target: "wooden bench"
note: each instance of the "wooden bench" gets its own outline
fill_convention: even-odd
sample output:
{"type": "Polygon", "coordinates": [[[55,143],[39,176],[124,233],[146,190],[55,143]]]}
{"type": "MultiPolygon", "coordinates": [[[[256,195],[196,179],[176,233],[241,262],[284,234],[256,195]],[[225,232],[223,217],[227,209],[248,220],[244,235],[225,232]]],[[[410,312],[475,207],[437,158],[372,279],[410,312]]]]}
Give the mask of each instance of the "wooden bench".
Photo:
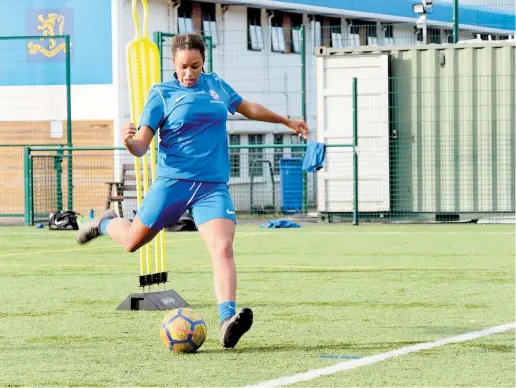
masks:
{"type": "MultiPolygon", "coordinates": [[[[115,203],[118,208],[118,213],[120,217],[123,217],[123,209],[122,202],[125,200],[137,200],[136,191],[136,185],[135,166],[132,164],[122,164],[122,171],[120,181],[109,182],[105,182],[107,186],[107,198],[105,208],[107,210],[111,208],[111,204],[115,203]],[[134,194],[127,195],[126,192],[133,192],[134,194]]],[[[151,175],[149,170],[149,186],[151,185],[152,181],[151,175]]],[[[140,174],[141,174],[142,184],[143,186],[143,168],[140,174]]]]}

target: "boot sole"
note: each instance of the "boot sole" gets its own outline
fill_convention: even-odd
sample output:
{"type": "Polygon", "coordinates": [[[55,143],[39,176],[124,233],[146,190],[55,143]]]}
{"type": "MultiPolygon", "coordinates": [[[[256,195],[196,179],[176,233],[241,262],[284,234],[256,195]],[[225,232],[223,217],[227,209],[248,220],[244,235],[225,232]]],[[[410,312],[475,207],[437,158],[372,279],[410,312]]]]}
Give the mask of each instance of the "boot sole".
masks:
{"type": "Polygon", "coordinates": [[[223,346],[226,348],[233,348],[238,342],[243,335],[251,328],[253,321],[253,314],[252,310],[248,308],[243,308],[236,318],[234,322],[229,325],[224,335],[223,342],[223,346]]]}

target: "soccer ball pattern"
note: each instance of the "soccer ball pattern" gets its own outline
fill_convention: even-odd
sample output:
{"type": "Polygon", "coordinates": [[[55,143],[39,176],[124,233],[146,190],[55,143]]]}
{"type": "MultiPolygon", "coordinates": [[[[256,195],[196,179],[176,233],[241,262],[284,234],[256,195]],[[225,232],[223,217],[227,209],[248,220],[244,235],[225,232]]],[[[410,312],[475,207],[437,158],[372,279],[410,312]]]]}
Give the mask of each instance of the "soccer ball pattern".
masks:
{"type": "Polygon", "coordinates": [[[162,341],[166,348],[174,352],[181,353],[193,353],[202,346],[206,338],[207,330],[206,325],[201,315],[197,312],[189,308],[180,308],[168,312],[163,319],[161,325],[160,333],[162,341]]]}

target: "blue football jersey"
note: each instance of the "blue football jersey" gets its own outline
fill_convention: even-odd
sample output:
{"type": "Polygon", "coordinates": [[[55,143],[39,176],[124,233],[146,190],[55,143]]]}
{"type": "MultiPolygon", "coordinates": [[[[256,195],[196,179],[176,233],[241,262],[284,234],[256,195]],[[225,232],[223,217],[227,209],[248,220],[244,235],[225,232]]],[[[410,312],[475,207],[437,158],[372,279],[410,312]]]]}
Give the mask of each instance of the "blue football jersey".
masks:
{"type": "Polygon", "coordinates": [[[223,80],[214,73],[202,73],[195,87],[189,88],[182,86],[176,78],[170,81],[153,86],[150,91],[149,97],[141,116],[139,126],[149,126],[155,133],[159,129],[160,137],[157,176],[185,180],[204,182],[228,182],[230,168],[226,124],[228,111],[233,114],[242,101],[241,97],[223,80]]]}

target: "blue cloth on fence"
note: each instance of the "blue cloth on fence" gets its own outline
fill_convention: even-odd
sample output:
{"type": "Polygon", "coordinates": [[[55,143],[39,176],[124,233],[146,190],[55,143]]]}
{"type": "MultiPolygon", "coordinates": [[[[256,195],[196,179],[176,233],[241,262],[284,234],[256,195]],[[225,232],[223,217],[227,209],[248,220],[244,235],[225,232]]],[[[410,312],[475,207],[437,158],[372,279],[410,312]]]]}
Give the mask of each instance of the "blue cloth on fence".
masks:
{"type": "Polygon", "coordinates": [[[314,172],[322,168],[324,162],[326,149],[326,145],[323,143],[311,142],[307,144],[306,153],[303,162],[302,169],[307,172],[314,172]]]}
{"type": "Polygon", "coordinates": [[[267,221],[269,222],[265,225],[261,225],[260,228],[298,228],[302,227],[298,224],[294,222],[287,220],[283,219],[279,219],[281,220],[275,220],[267,221]]]}

